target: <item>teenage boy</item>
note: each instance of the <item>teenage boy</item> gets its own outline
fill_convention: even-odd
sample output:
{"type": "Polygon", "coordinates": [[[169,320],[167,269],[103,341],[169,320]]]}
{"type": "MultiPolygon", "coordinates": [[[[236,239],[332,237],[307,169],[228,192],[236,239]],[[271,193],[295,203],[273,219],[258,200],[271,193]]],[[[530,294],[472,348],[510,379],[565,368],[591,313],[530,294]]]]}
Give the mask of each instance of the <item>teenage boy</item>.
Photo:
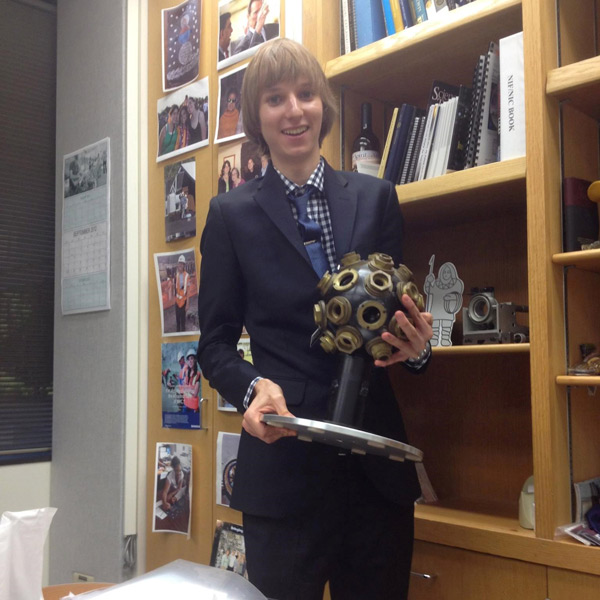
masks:
{"type": "MultiPolygon", "coordinates": [[[[335,172],[320,155],[320,146],[336,118],[335,101],[317,60],[302,45],[283,38],[262,45],[245,72],[242,95],[245,135],[272,159],[264,175],[212,200],[201,242],[202,259],[199,310],[201,336],[197,351],[202,371],[214,387],[244,415],[231,507],[242,510],[249,579],[268,597],[278,600],[321,600],[327,580],[334,600],[406,598],[413,540],[413,505],[420,492],[413,464],[370,455],[357,457],[325,444],[300,442],[292,430],[266,426],[260,418],[268,413],[320,420],[327,419],[327,401],[338,358],[309,343],[314,329],[313,306],[320,298],[317,284],[322,273],[315,271],[300,233],[297,197],[308,193],[308,216],[321,226],[320,242],[331,272],[345,253],[356,250],[363,258],[374,252],[384,252],[401,262],[402,220],[395,188],[389,182],[356,173],[335,172]],[[244,325],[250,337],[254,364],[239,358],[236,345],[244,325]]],[[[364,430],[405,442],[405,431],[385,368],[399,361],[415,371],[423,370],[430,354],[431,314],[421,313],[406,295],[402,300],[414,324],[400,310],[394,315],[409,341],[403,341],[386,332],[382,337],[397,349],[388,361],[376,361],[365,411],[364,430]]]]}

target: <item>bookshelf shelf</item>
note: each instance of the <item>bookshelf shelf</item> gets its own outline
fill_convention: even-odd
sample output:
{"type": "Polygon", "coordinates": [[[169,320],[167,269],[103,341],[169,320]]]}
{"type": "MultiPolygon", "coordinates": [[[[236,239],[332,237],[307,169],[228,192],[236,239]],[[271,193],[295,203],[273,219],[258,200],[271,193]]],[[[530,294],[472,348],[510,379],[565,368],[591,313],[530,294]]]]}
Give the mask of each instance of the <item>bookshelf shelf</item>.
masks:
{"type": "Polygon", "coordinates": [[[449,505],[417,505],[415,509],[415,535],[418,540],[456,547],[483,553],[519,559],[524,561],[589,573],[600,574],[600,548],[591,548],[577,542],[566,539],[548,540],[537,538],[534,532],[520,527],[517,518],[499,515],[497,507],[493,515],[489,514],[486,508],[479,509],[471,507],[463,509],[449,505]]]}
{"type": "Polygon", "coordinates": [[[594,250],[579,251],[573,252],[559,253],[552,255],[552,261],[556,264],[564,266],[573,266],[585,270],[600,273],[600,249],[594,250]]]}
{"type": "Polygon", "coordinates": [[[546,86],[546,93],[562,101],[568,100],[572,105],[593,118],[600,119],[600,55],[552,70],[548,74],[546,86]]]}
{"type": "Polygon", "coordinates": [[[559,376],[556,379],[557,384],[562,386],[579,387],[591,387],[600,386],[600,376],[579,376],[575,375],[571,376],[567,375],[559,376]]]}
{"type": "Polygon", "coordinates": [[[478,0],[452,11],[443,18],[422,23],[380,40],[353,52],[326,62],[325,72],[330,82],[336,86],[348,87],[355,91],[378,99],[397,103],[399,100],[419,106],[425,102],[431,83],[431,65],[435,64],[439,73],[444,75],[445,80],[470,85],[479,53],[487,50],[489,42],[511,34],[522,29],[521,0],[478,0]],[[377,68],[372,68],[375,60],[377,68]]]}
{"type": "Polygon", "coordinates": [[[396,188],[405,218],[411,221],[429,220],[433,218],[451,217],[457,220],[462,220],[475,213],[480,215],[485,212],[493,214],[514,210],[520,207],[525,209],[525,192],[526,158],[522,157],[456,172],[430,179],[403,185],[396,188]]]}
{"type": "Polygon", "coordinates": [[[501,354],[528,354],[530,350],[530,343],[522,343],[520,344],[498,344],[476,345],[458,345],[446,347],[436,347],[432,348],[432,352],[436,356],[484,355],[501,354]]]}

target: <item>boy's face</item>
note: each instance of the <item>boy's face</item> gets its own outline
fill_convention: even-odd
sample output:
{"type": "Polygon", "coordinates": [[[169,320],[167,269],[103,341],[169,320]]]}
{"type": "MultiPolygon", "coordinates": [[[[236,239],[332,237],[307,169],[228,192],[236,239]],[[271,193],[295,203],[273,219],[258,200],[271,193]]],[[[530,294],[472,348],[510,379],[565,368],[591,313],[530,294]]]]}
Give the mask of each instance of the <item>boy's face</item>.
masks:
{"type": "Polygon", "coordinates": [[[260,98],[259,115],[262,135],[269,147],[271,157],[275,165],[282,164],[291,160],[317,162],[320,153],[319,140],[323,115],[323,105],[322,101],[307,78],[301,77],[293,82],[282,82],[263,91],[260,98]]]}

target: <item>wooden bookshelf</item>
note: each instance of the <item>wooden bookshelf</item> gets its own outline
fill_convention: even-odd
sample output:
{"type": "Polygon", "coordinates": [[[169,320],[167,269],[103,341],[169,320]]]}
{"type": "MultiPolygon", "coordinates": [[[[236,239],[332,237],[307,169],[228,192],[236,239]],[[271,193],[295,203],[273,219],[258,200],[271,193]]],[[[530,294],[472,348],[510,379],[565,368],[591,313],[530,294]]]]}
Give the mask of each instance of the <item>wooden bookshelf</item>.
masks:
{"type": "MultiPolygon", "coordinates": [[[[587,0],[576,10],[550,0],[477,0],[438,20],[417,25],[341,57],[330,48],[322,57],[328,78],[342,98],[341,146],[333,156],[345,158],[361,101],[372,101],[384,134],[391,107],[406,103],[424,107],[433,79],[470,86],[475,62],[491,41],[524,30],[527,137],[527,156],[396,187],[406,224],[405,257],[420,283],[428,273],[422,267],[433,253],[438,261],[453,260],[466,287],[487,277],[503,300],[528,304],[531,343],[494,345],[435,347],[427,376],[416,382],[400,369],[392,374],[411,442],[424,451],[426,469],[441,501],[416,507],[416,564],[428,543],[445,547],[463,589],[448,591],[441,582],[411,593],[411,598],[481,598],[481,589],[470,586],[465,556],[453,553],[458,549],[545,566],[542,593],[557,600],[575,597],[559,593],[547,575],[562,569],[587,577],[600,576],[600,550],[557,537],[557,527],[571,520],[571,477],[600,470],[594,402],[584,388],[600,385],[600,378],[565,376],[567,357],[578,354],[578,344],[592,336],[600,319],[593,316],[600,274],[600,250],[562,253],[561,176],[599,179],[598,124],[600,117],[600,61],[597,34],[600,0],[587,0]],[[536,531],[523,530],[517,520],[519,488],[532,472],[535,478],[536,531]],[[578,409],[569,415],[569,393],[578,409]],[[560,112],[568,106],[567,120],[560,112]]],[[[332,22],[329,8],[321,8],[321,22],[332,22]]],[[[515,600],[534,596],[514,595],[515,600]]]]}

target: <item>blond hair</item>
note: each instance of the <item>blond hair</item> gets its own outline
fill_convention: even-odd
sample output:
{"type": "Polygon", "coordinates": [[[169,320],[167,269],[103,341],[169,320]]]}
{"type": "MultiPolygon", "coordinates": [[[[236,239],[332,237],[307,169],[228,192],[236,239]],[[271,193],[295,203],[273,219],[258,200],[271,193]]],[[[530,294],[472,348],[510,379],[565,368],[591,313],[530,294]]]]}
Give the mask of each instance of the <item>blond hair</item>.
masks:
{"type": "Polygon", "coordinates": [[[259,112],[261,96],[265,90],[282,82],[294,82],[300,77],[306,77],[323,104],[323,116],[319,140],[320,145],[333,126],[337,113],[336,100],[320,65],[314,56],[299,43],[285,38],[280,38],[261,45],[245,72],[242,87],[242,109],[244,132],[251,141],[258,145],[261,153],[269,154],[269,148],[262,135],[259,112]]]}

